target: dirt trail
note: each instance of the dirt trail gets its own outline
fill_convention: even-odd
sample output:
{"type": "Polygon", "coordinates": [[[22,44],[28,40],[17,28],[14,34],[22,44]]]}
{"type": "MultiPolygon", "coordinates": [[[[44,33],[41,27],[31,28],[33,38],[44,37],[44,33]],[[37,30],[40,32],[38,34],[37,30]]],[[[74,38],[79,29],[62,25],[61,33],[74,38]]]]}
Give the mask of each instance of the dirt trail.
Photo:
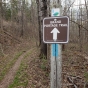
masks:
{"type": "Polygon", "coordinates": [[[20,56],[14,65],[7,74],[1,82],[0,84],[0,88],[8,88],[9,84],[12,82],[17,71],[18,70],[21,63],[21,61],[23,58],[30,50],[26,52],[20,56]]]}

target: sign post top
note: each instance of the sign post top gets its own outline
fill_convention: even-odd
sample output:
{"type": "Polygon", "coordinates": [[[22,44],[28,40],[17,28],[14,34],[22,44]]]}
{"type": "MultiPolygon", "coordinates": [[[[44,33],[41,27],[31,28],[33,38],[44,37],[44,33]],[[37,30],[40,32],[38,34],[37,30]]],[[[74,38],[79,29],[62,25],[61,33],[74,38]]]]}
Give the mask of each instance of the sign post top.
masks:
{"type": "Polygon", "coordinates": [[[44,43],[68,43],[69,37],[69,18],[66,16],[60,16],[58,17],[47,17],[43,19],[43,39],[44,43]]]}

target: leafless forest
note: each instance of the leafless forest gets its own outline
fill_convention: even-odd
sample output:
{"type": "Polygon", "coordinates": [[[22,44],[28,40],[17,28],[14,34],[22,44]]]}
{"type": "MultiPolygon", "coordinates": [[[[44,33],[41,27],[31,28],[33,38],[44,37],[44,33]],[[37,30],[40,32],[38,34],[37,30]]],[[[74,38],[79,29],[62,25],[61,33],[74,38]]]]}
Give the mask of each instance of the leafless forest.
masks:
{"type": "MultiPolygon", "coordinates": [[[[42,37],[43,31],[42,32],[43,22],[43,18],[46,17],[50,17],[51,15],[51,9],[54,7],[59,7],[60,3],[62,7],[62,16],[67,16],[70,18],[69,39],[69,43],[67,44],[62,45],[63,50],[62,53],[62,57],[63,61],[62,66],[62,88],[88,88],[88,0],[78,0],[76,3],[76,0],[33,0],[0,0],[0,83],[2,79],[3,80],[1,73],[3,70],[5,63],[6,63],[11,60],[9,58],[11,53],[12,54],[17,51],[15,50],[26,48],[23,52],[29,48],[27,47],[33,47],[35,46],[39,48],[40,50],[40,57],[44,57],[43,56],[47,57],[47,60],[48,64],[49,64],[49,59],[48,57],[50,57],[49,52],[49,44],[44,44],[43,41],[43,35],[42,37]]],[[[49,83],[45,84],[42,84],[42,86],[26,87],[7,87],[10,88],[50,88],[49,85],[49,83]],[[43,86],[46,85],[45,87],[43,86]]],[[[50,71],[48,66],[47,64],[44,68],[50,71]]],[[[13,57],[12,55],[11,59],[13,57]]]]}

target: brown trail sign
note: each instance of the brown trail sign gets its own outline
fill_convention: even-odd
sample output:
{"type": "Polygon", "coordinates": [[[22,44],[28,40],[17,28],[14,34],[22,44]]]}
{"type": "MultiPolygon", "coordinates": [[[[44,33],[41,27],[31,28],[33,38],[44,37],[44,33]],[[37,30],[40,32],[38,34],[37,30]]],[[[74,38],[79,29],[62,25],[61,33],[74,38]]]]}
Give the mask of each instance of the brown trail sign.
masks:
{"type": "Polygon", "coordinates": [[[69,37],[69,18],[66,16],[60,16],[58,17],[47,17],[43,19],[43,42],[46,43],[68,43],[69,37]]]}

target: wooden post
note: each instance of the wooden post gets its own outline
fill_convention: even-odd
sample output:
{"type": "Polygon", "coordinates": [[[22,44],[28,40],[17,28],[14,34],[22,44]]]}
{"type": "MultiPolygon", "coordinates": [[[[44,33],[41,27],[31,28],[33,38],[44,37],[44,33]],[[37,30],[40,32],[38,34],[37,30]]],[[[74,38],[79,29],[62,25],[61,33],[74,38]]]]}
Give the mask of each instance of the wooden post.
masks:
{"type": "Polygon", "coordinates": [[[55,88],[61,88],[61,84],[62,76],[61,78],[62,68],[62,45],[60,44],[58,44],[58,48],[59,52],[58,50],[59,53],[57,58],[56,56],[57,68],[57,87],[55,88]]]}
{"type": "MultiPolygon", "coordinates": [[[[50,88],[61,88],[61,73],[62,73],[62,44],[51,44],[51,87],[50,88]],[[53,52],[55,55],[53,55],[53,52]]],[[[61,5],[59,1],[59,9],[60,9],[60,12],[59,12],[60,13],[59,16],[61,16],[61,5]]],[[[55,7],[57,7],[57,5],[56,6],[54,5],[55,7]]],[[[58,3],[56,2],[55,4],[58,3]]],[[[51,15],[52,17],[53,15],[51,15]]],[[[52,13],[51,14],[52,14],[52,13]]]]}

